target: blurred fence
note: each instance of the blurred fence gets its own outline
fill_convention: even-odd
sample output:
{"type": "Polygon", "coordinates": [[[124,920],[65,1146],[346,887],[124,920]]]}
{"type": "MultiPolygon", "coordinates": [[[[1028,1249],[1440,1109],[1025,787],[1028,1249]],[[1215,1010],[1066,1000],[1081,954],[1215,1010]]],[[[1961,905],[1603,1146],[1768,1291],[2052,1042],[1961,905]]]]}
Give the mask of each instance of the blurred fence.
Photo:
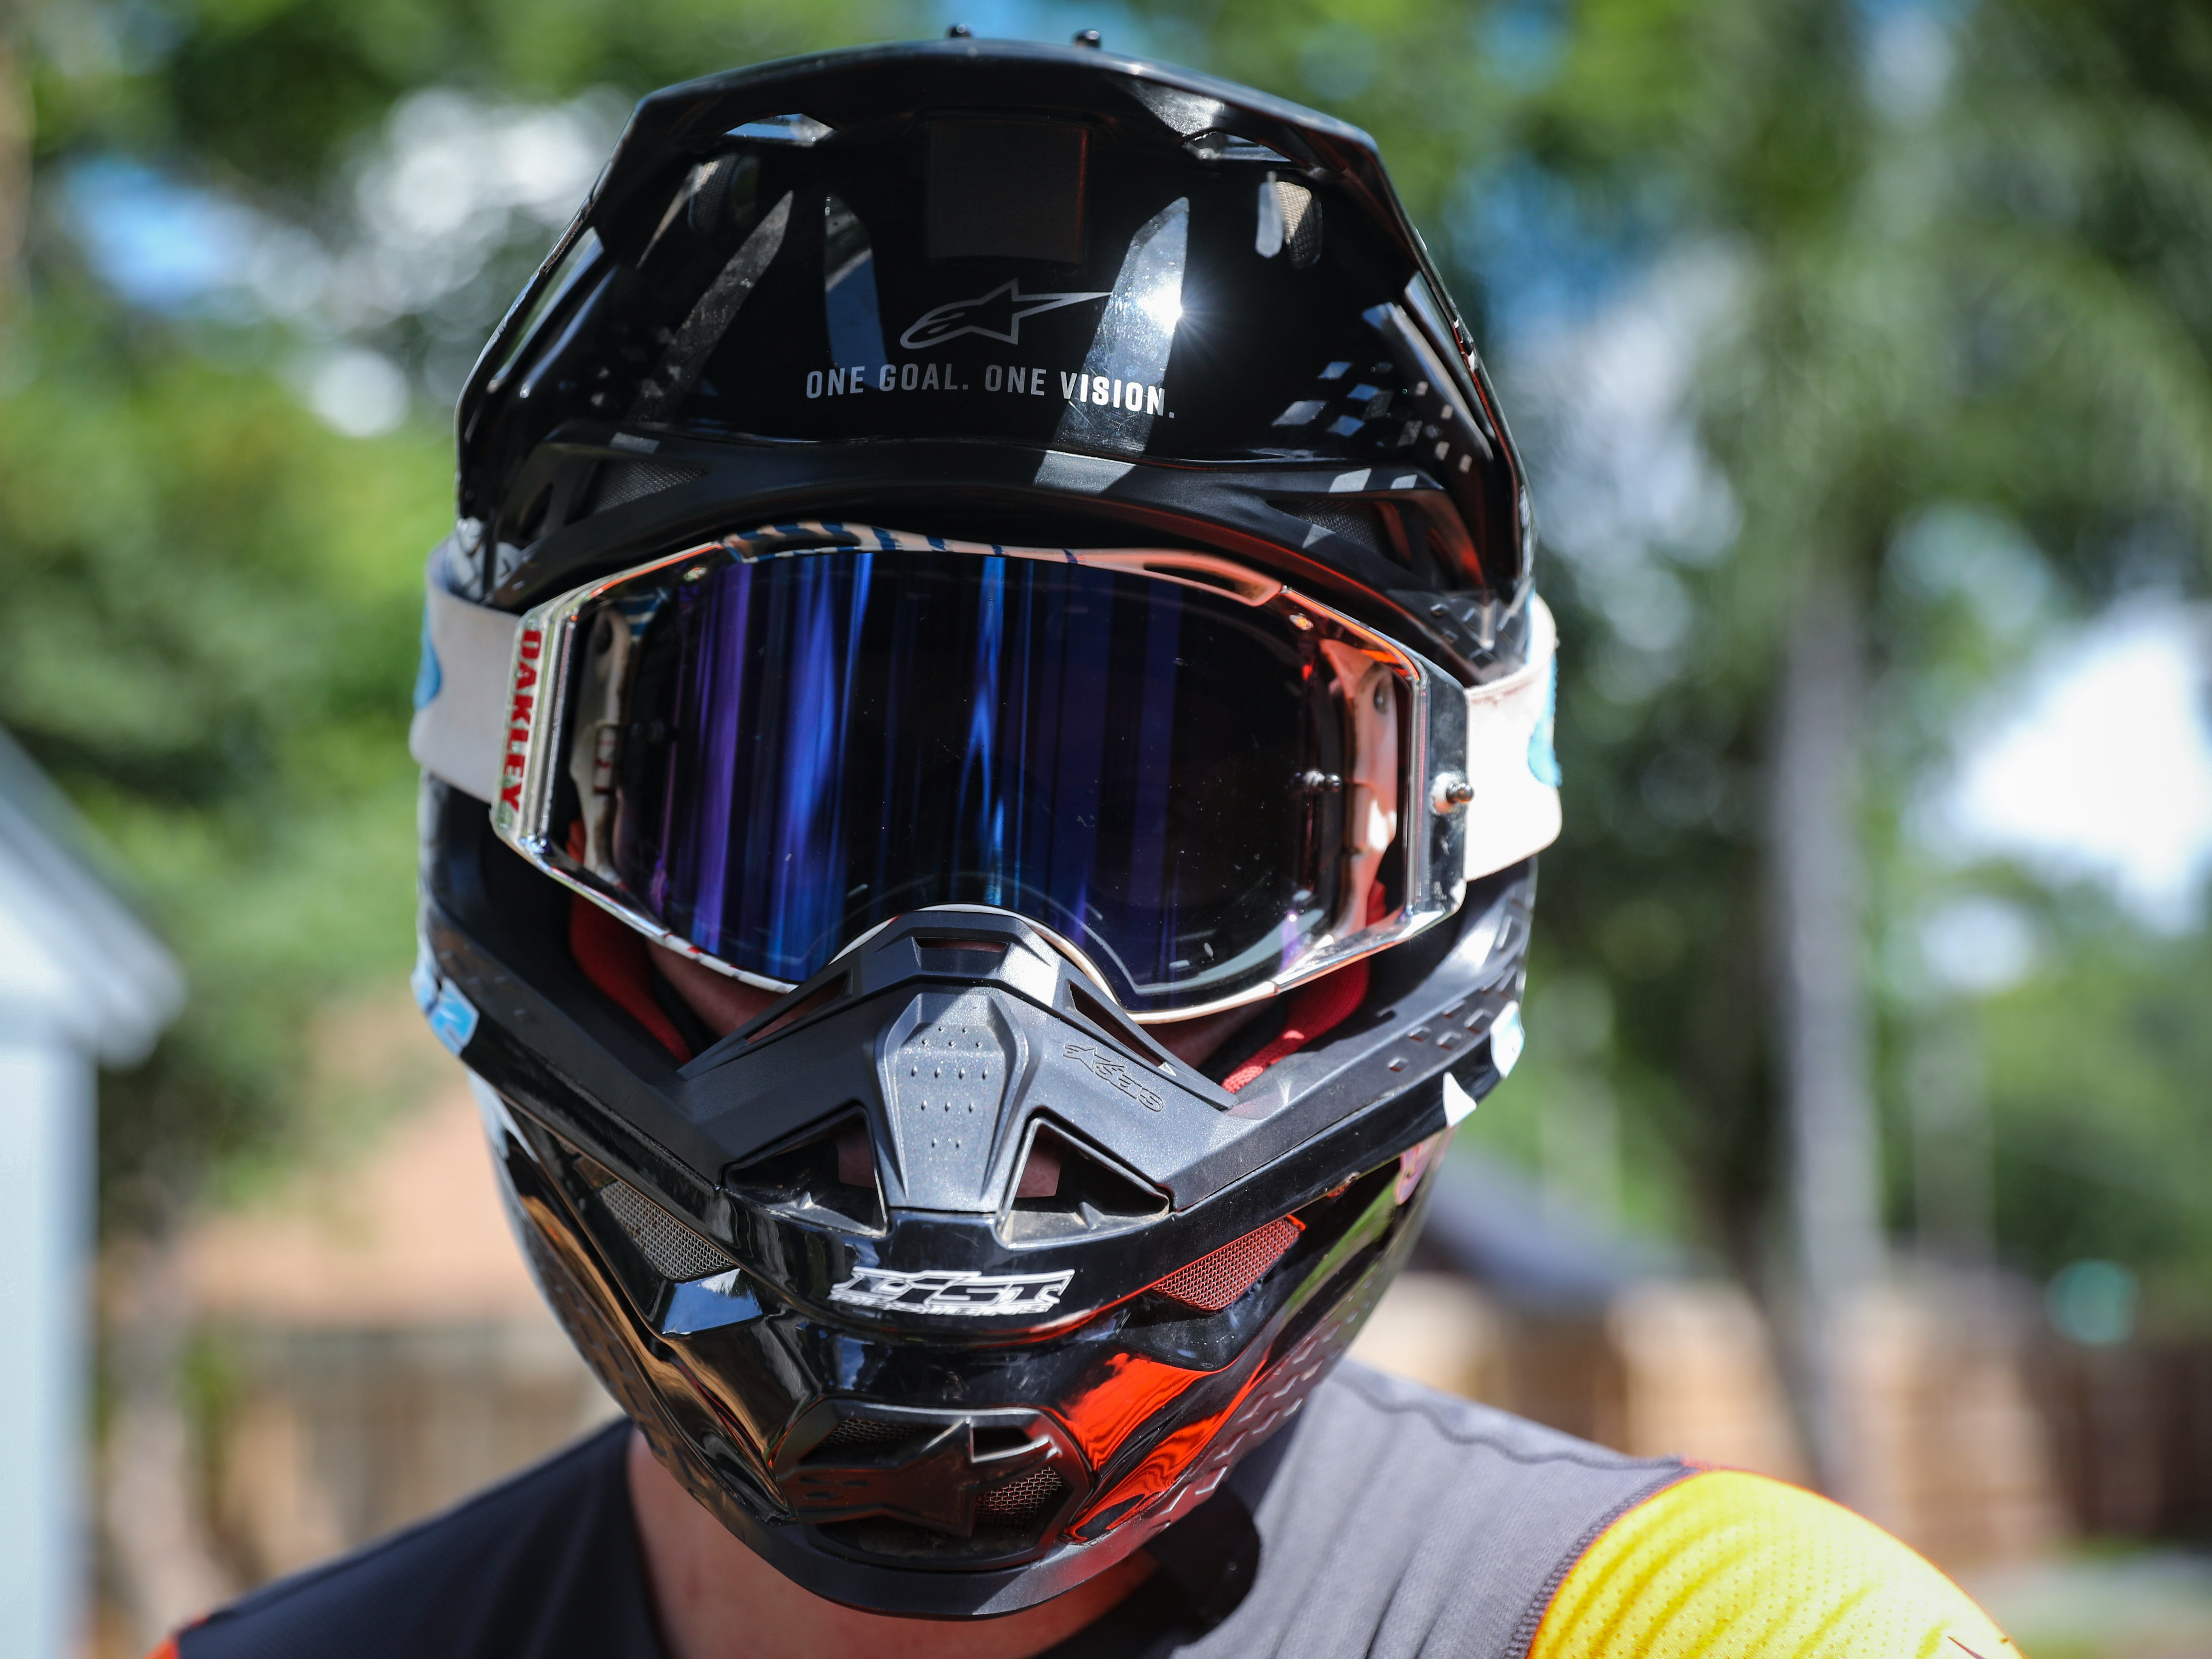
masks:
{"type": "Polygon", "coordinates": [[[2068,1512],[2081,1532],[2096,1536],[2212,1540],[2212,1339],[2175,1339],[2108,1346],[2086,1346],[2051,1337],[2037,1346],[2032,1373],[2040,1413],[2047,1430],[2056,1476],[2068,1512]]]}

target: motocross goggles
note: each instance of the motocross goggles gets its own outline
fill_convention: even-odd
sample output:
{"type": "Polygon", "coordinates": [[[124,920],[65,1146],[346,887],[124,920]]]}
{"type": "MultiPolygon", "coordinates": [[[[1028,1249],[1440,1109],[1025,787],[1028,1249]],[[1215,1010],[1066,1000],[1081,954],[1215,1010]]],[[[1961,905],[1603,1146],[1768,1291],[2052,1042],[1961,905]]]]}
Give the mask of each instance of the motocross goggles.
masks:
{"type": "MultiPolygon", "coordinates": [[[[489,796],[495,833],[532,864],[659,943],[755,986],[789,990],[883,924],[917,908],[979,906],[1016,913],[1042,928],[1125,1011],[1140,1020],[1186,1017],[1261,998],[1410,936],[1454,912],[1468,877],[1528,855],[1556,833],[1556,795],[1547,787],[1550,644],[1512,679],[1468,691],[1440,667],[1377,631],[1227,558],[1189,550],[1014,549],[854,526],[808,524],[757,530],[684,550],[581,586],[515,618],[506,718],[489,796]]],[[[433,650],[441,607],[486,613],[433,586],[433,650]]]]}

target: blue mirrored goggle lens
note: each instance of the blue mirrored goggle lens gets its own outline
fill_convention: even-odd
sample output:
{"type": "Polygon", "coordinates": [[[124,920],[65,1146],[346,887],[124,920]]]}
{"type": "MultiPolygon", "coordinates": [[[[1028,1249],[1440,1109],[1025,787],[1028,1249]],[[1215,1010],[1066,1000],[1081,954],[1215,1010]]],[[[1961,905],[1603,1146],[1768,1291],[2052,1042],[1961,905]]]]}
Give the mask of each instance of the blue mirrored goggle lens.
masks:
{"type": "Polygon", "coordinates": [[[1300,788],[1302,777],[1342,771],[1343,723],[1311,641],[1267,611],[1167,580],[1009,556],[835,551],[726,565],[623,601],[639,636],[635,677],[624,716],[612,854],[623,882],[667,928],[736,968],[786,981],[804,980],[867,927],[925,905],[975,902],[1009,909],[1050,927],[1091,958],[1133,1012],[1163,1012],[1216,1000],[1273,977],[1326,928],[1337,902],[1342,837],[1338,798],[1300,788]]]}

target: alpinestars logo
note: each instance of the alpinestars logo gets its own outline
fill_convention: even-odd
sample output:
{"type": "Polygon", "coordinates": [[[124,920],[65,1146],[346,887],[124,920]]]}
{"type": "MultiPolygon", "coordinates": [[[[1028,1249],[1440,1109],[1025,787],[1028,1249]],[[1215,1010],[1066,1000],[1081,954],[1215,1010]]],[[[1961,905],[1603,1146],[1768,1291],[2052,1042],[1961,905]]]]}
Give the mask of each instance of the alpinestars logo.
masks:
{"type": "Polygon", "coordinates": [[[913,1273],[856,1267],[849,1279],[831,1289],[831,1300],[871,1309],[959,1316],[1003,1316],[1043,1313],[1054,1308],[1072,1281],[1073,1271],[1028,1275],[986,1275],[969,1271],[945,1270],[913,1273]]]}
{"type": "Polygon", "coordinates": [[[1109,296],[1106,291],[1073,293],[1024,294],[1016,277],[976,299],[951,301],[932,309],[910,325],[900,337],[901,346],[911,350],[927,349],[967,334],[975,334],[1012,344],[1018,343],[1020,322],[1031,315],[1109,296]]]}
{"type": "Polygon", "coordinates": [[[1096,1076],[1146,1108],[1157,1111],[1162,1109],[1163,1101],[1158,1093],[1136,1079],[1126,1064],[1091,1045],[1069,1042],[1063,1045],[1064,1055],[1082,1064],[1096,1076]]]}

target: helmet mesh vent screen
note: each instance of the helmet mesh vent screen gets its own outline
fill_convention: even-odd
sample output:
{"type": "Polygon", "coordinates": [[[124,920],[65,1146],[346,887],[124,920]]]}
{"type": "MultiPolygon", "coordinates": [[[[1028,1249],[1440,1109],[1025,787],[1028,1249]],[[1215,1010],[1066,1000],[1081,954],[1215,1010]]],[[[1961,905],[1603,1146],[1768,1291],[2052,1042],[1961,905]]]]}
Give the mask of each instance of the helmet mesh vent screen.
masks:
{"type": "Polygon", "coordinates": [[[1293,267],[1302,269],[1311,266],[1319,258],[1322,249],[1322,216],[1319,204],[1313,193],[1304,185],[1287,180],[1277,179],[1273,183],[1284,228],[1284,245],[1293,267]]]}
{"type": "Polygon", "coordinates": [[[914,1425],[849,1416],[840,1421],[808,1455],[817,1456],[828,1452],[875,1448],[891,1444],[908,1438],[915,1431],[914,1425]]]}
{"type": "Polygon", "coordinates": [[[617,1178],[598,1190],[596,1198],[659,1274],[674,1282],[687,1282],[728,1271],[737,1265],[732,1258],[624,1182],[617,1178]]]}
{"type": "Polygon", "coordinates": [[[1382,529],[1375,507],[1361,501],[1330,502],[1302,501],[1278,503],[1286,510],[1323,530],[1340,537],[1372,553],[1402,562],[1393,550],[1388,535],[1382,529]]]}
{"type": "Polygon", "coordinates": [[[1276,1219],[1184,1267],[1152,1286],[1153,1291],[1203,1312],[1218,1313],[1246,1291],[1280,1259],[1299,1236],[1299,1224],[1286,1217],[1276,1219]]]}
{"type": "Polygon", "coordinates": [[[599,513],[690,482],[702,475],[699,470],[643,461],[610,461],[601,465],[592,484],[586,514],[599,513]]]}
{"type": "Polygon", "coordinates": [[[1050,1468],[1040,1468],[1008,1480],[981,1494],[976,1501],[976,1516],[981,1520],[1007,1523],[1030,1519],[1059,1500],[1066,1486],[1060,1474],[1050,1468]]]}

